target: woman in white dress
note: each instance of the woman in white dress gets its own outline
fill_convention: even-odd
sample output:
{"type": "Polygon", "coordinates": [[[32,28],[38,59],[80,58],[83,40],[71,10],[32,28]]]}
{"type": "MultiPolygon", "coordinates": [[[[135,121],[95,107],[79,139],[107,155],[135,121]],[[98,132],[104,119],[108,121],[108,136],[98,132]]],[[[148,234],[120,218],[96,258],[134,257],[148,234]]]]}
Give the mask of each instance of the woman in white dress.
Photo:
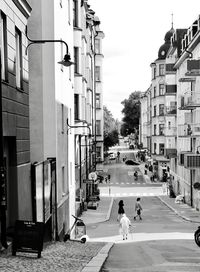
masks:
{"type": "Polygon", "coordinates": [[[129,231],[129,227],[131,226],[131,223],[129,219],[126,215],[127,214],[123,214],[121,219],[120,222],[120,231],[123,237],[123,240],[127,239],[129,231]]]}

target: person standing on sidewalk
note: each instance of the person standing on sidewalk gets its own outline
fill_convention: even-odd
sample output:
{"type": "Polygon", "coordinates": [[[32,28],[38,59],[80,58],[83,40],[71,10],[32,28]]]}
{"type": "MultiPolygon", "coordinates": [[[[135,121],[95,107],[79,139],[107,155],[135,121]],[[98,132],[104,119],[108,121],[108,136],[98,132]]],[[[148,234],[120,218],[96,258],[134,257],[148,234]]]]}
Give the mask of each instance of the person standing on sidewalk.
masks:
{"type": "Polygon", "coordinates": [[[120,200],[118,204],[119,208],[118,209],[118,214],[117,221],[119,221],[121,217],[125,212],[124,209],[124,205],[123,200],[120,200]]]}
{"type": "Polygon", "coordinates": [[[141,215],[142,207],[140,203],[140,198],[137,198],[135,205],[135,209],[136,215],[135,214],[134,219],[135,221],[138,216],[139,216],[139,219],[142,220],[141,215]]]}
{"type": "Polygon", "coordinates": [[[129,230],[130,225],[131,227],[131,223],[129,219],[126,215],[125,212],[122,216],[122,219],[121,217],[119,228],[120,226],[120,233],[122,234],[123,238],[124,241],[126,239],[127,241],[129,230]]]}

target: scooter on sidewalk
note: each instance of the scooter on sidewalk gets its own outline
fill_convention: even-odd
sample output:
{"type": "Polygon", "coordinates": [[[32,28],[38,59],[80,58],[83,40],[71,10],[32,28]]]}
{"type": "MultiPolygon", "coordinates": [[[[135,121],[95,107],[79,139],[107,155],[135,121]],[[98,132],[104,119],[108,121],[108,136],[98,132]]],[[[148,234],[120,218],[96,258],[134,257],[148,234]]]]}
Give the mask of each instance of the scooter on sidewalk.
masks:
{"type": "Polygon", "coordinates": [[[71,228],[69,230],[64,236],[64,242],[68,241],[66,240],[77,241],[83,243],[85,243],[89,238],[86,234],[86,227],[82,219],[77,217],[73,215],[72,215],[74,218],[75,219],[73,224],[71,228]],[[75,226],[75,239],[71,239],[71,234],[74,228],[75,226]]]}
{"type": "Polygon", "coordinates": [[[194,236],[195,241],[198,246],[200,247],[200,226],[197,227],[199,228],[195,231],[194,236]]]}

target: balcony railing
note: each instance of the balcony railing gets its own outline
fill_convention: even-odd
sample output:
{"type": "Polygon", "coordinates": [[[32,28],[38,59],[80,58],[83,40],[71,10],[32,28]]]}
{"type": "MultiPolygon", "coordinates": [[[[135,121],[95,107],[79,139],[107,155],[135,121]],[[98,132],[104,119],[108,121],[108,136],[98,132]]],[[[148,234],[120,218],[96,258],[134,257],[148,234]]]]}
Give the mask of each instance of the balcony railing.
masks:
{"type": "Polygon", "coordinates": [[[193,169],[200,168],[200,154],[190,153],[192,154],[184,154],[184,167],[189,169],[193,169]]]}
{"type": "Polygon", "coordinates": [[[164,135],[167,136],[177,136],[177,128],[175,127],[165,127],[164,130],[164,135]]]}
{"type": "Polygon", "coordinates": [[[197,123],[193,124],[188,124],[178,125],[178,136],[181,137],[189,137],[194,136],[192,137],[200,136],[200,123],[197,123]]]}
{"type": "Polygon", "coordinates": [[[167,107],[166,108],[166,114],[173,114],[171,115],[176,114],[177,114],[177,110],[176,106],[169,106],[167,107]]]}
{"type": "Polygon", "coordinates": [[[175,148],[165,148],[164,152],[164,156],[169,159],[172,158],[176,158],[177,156],[177,149],[175,148]]]}
{"type": "Polygon", "coordinates": [[[191,59],[193,60],[188,60],[187,63],[187,71],[186,75],[195,75],[193,76],[197,75],[200,75],[200,60],[191,59]]]}
{"type": "Polygon", "coordinates": [[[179,109],[182,110],[190,110],[194,109],[198,107],[200,107],[200,92],[194,92],[188,91],[190,92],[183,93],[185,94],[180,97],[180,105],[179,109]]]}

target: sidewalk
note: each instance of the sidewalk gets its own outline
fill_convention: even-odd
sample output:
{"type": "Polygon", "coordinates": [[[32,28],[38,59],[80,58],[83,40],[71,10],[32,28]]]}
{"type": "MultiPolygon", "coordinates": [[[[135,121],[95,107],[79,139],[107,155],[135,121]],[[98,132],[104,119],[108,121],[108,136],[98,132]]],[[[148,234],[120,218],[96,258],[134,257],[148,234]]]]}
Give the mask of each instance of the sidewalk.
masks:
{"type": "Polygon", "coordinates": [[[167,195],[161,195],[163,196],[158,196],[159,199],[172,210],[179,216],[183,218],[184,220],[189,221],[195,223],[199,223],[200,225],[200,212],[193,208],[187,204],[183,203],[179,204],[175,203],[175,198],[171,198],[167,195]]]}
{"type": "MultiPolygon", "coordinates": [[[[92,224],[103,222],[109,220],[112,207],[113,203],[113,198],[107,197],[101,197],[97,210],[95,210],[89,209],[82,214],[81,218],[85,224],[87,229],[87,225],[92,224]]],[[[90,262],[86,265],[82,271],[83,272],[99,272],[101,269],[105,261],[108,256],[109,252],[113,245],[113,243],[107,243],[99,252],[96,256],[94,256],[90,262]]]]}

